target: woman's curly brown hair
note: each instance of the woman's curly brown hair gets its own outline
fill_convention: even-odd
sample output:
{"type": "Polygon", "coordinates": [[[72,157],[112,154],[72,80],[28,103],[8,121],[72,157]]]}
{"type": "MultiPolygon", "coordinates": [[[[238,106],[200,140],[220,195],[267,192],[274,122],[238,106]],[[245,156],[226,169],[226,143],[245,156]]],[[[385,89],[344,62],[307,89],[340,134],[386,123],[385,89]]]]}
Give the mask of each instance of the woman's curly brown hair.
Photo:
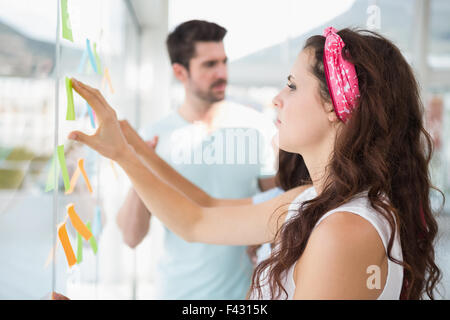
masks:
{"type": "MultiPolygon", "coordinates": [[[[404,273],[401,299],[422,299],[425,295],[434,300],[434,290],[442,274],[435,262],[434,242],[438,228],[430,203],[429,194],[432,188],[443,194],[431,184],[428,168],[433,150],[432,139],[424,128],[423,121],[424,110],[419,93],[418,84],[409,65],[395,45],[379,34],[365,30],[342,29],[338,33],[346,45],[344,57],[354,64],[358,75],[360,98],[351,118],[338,133],[331,160],[328,166],[326,183],[322,193],[315,198],[304,202],[294,216],[278,230],[275,240],[276,244],[270,257],[257,266],[253,275],[250,293],[257,298],[262,296],[261,279],[267,280],[271,290],[272,299],[280,298],[282,293],[288,295],[282,284],[282,278],[290,267],[297,261],[304,251],[311,233],[317,222],[325,213],[347,202],[360,192],[366,191],[371,204],[388,222],[392,230],[387,249],[387,255],[390,260],[403,266],[404,273]],[[399,261],[390,256],[396,232],[399,231],[404,261],[399,261]],[[385,194],[390,201],[382,200],[385,194]]],[[[303,47],[315,58],[310,70],[320,82],[320,96],[323,101],[331,103],[323,66],[323,50],[326,39],[322,36],[311,36],[303,47]]],[[[303,170],[303,176],[296,176],[294,181],[308,181],[309,177],[303,170]]]]}

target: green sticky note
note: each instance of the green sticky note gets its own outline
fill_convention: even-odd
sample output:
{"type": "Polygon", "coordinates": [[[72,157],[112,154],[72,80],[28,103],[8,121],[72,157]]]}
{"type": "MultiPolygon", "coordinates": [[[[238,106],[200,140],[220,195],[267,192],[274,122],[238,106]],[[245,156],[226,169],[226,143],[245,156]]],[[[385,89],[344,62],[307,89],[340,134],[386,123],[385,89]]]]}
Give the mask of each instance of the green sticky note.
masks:
{"type": "Polygon", "coordinates": [[[77,231],[77,264],[81,263],[83,258],[83,248],[82,237],[77,231]]]}
{"type": "Polygon", "coordinates": [[[73,97],[73,93],[72,84],[70,78],[66,77],[65,80],[66,89],[67,95],[67,107],[66,120],[75,120],[74,101],[73,97]]]}
{"type": "MultiPolygon", "coordinates": [[[[97,247],[97,243],[95,238],[94,235],[89,239],[89,242],[91,246],[94,253],[95,254],[96,254],[98,249],[97,247]]],[[[86,225],[89,230],[92,234],[91,225],[90,221],[87,221],[86,225]]]]}
{"type": "Polygon", "coordinates": [[[98,74],[103,75],[102,67],[101,66],[101,62],[99,57],[97,53],[96,47],[96,43],[94,41],[93,48],[93,52],[95,57],[97,68],[98,74]]]}
{"type": "Polygon", "coordinates": [[[64,145],[61,145],[57,147],[57,152],[59,161],[59,165],[61,169],[62,174],[65,188],[65,191],[68,191],[70,188],[70,181],[66,164],[64,153],[64,145]]]}
{"type": "Polygon", "coordinates": [[[50,169],[48,173],[45,191],[46,192],[50,191],[55,189],[55,181],[57,184],[57,180],[59,177],[59,164],[57,160],[57,155],[56,150],[53,156],[51,164],[50,169]],[[57,176],[55,180],[55,172],[57,176]],[[55,168],[56,165],[56,170],[55,168]]]}
{"type": "Polygon", "coordinates": [[[62,29],[62,34],[63,38],[73,42],[73,38],[70,20],[68,12],[68,3],[67,5],[68,0],[61,0],[61,9],[62,29]]]}

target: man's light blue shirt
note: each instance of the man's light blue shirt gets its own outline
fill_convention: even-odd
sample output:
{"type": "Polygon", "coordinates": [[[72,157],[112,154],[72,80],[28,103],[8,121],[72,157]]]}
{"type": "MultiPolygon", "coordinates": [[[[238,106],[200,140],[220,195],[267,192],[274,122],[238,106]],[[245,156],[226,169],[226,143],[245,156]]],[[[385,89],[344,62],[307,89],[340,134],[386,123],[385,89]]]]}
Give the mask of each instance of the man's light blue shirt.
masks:
{"type": "MultiPolygon", "coordinates": [[[[212,132],[208,132],[205,127],[198,123],[189,123],[175,111],[155,124],[143,130],[141,135],[148,140],[156,134],[159,138],[156,153],[187,179],[213,197],[222,198],[247,198],[259,193],[258,178],[274,174],[273,151],[268,134],[273,132],[269,121],[265,122],[259,113],[246,107],[233,105],[227,109],[229,115],[236,116],[236,120],[230,119],[223,121],[224,125],[212,132]],[[242,118],[252,117],[251,121],[242,118]],[[246,128],[243,122],[249,123],[246,128]],[[255,161],[255,151],[257,155],[257,161],[255,161]]],[[[161,256],[156,263],[155,286],[155,299],[244,299],[250,286],[253,267],[246,252],[246,246],[215,245],[199,243],[188,243],[165,227],[163,228],[161,256]]],[[[156,218],[152,216],[152,224],[156,218]]]]}

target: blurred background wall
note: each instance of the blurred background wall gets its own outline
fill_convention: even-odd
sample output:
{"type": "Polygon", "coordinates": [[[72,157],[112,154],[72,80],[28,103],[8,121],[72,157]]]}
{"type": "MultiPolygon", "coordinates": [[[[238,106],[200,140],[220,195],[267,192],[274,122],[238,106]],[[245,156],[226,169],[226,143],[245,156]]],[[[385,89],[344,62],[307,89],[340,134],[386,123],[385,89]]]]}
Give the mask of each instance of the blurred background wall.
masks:
{"type": "MultiPolygon", "coordinates": [[[[54,289],[73,298],[96,299],[148,299],[152,295],[153,262],[158,255],[152,233],[134,251],[124,245],[115,222],[118,207],[124,199],[129,183],[120,168],[85,148],[71,144],[65,137],[73,129],[92,130],[84,102],[75,95],[77,122],[65,121],[66,98],[64,84],[64,76],[74,76],[100,88],[121,118],[126,118],[138,129],[153,123],[178,106],[183,98],[183,88],[173,79],[165,45],[166,35],[179,23],[192,19],[203,19],[219,23],[228,29],[225,46],[229,60],[229,81],[227,99],[248,105],[269,116],[273,115],[272,98],[284,84],[290,68],[306,39],[313,34],[321,34],[325,26],[366,28],[371,25],[394,42],[411,64],[420,82],[426,113],[426,124],[437,146],[430,170],[434,184],[450,197],[450,121],[450,2],[445,0],[320,0],[314,1],[292,0],[227,0],[86,0],[68,1],[74,37],[73,43],[62,39],[57,28],[58,0],[39,0],[39,7],[31,0],[0,0],[0,299],[40,299],[54,289]],[[101,213],[101,229],[97,236],[99,251],[95,256],[87,244],[83,262],[69,269],[61,248],[57,247],[54,261],[47,261],[55,242],[55,222],[61,222],[67,202],[74,202],[83,219],[93,219],[97,208],[101,213]],[[55,143],[64,144],[69,171],[74,170],[78,157],[83,157],[95,192],[90,195],[81,182],[72,195],[65,196],[61,178],[57,193],[44,191],[55,143]],[[101,62],[109,68],[114,91],[102,84],[102,78],[87,64],[80,68],[87,38],[96,43],[101,62]],[[378,12],[380,20],[373,20],[378,12]]],[[[440,233],[436,247],[437,261],[444,275],[441,285],[442,298],[450,299],[450,208],[447,201],[439,217],[440,233]]],[[[440,198],[432,192],[433,207],[440,209],[440,198]]],[[[69,227],[69,235],[75,244],[75,231],[69,227]]]]}

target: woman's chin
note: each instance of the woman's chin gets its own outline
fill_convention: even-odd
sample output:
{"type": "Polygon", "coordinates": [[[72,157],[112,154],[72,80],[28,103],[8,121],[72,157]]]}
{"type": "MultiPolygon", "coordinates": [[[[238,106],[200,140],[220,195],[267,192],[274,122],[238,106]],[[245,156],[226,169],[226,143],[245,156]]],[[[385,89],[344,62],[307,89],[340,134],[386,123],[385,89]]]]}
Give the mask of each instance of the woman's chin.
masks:
{"type": "Polygon", "coordinates": [[[272,144],[274,147],[274,148],[282,150],[286,152],[299,154],[298,146],[294,146],[288,143],[280,135],[278,131],[273,137],[272,140],[272,144]]]}
{"type": "Polygon", "coordinates": [[[298,153],[294,150],[295,149],[288,146],[290,145],[286,145],[284,144],[280,141],[278,146],[280,150],[282,150],[286,152],[293,153],[298,153]]]}

